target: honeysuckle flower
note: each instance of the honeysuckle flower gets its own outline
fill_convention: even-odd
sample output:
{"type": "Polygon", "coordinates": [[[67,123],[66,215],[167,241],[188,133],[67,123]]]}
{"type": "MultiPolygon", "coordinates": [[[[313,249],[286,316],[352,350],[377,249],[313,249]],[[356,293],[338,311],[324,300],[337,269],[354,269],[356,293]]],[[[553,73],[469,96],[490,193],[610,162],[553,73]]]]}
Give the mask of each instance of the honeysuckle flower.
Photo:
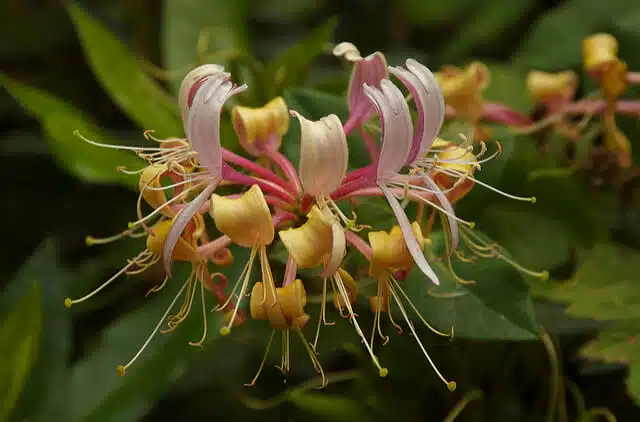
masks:
{"type": "Polygon", "coordinates": [[[239,106],[234,107],[232,111],[232,122],[240,143],[244,150],[250,154],[257,157],[268,154],[273,151],[277,151],[280,147],[283,135],[285,135],[289,127],[289,111],[287,105],[282,97],[276,97],[262,107],[254,108],[239,106]]]}
{"type": "MultiPolygon", "coordinates": [[[[382,333],[380,322],[382,312],[386,312],[392,325],[402,332],[402,328],[393,320],[391,309],[391,301],[395,303],[423,353],[439,378],[445,383],[450,391],[454,391],[456,387],[456,382],[446,380],[436,367],[419,337],[411,321],[405,308],[405,302],[412,308],[418,318],[432,331],[441,336],[451,336],[435,329],[426,321],[404,291],[398,281],[394,278],[393,273],[399,270],[409,270],[413,265],[413,258],[406,246],[402,231],[398,226],[394,226],[390,232],[378,231],[369,232],[369,242],[372,250],[369,273],[378,280],[378,294],[370,299],[370,303],[375,315],[371,338],[371,347],[372,349],[376,331],[386,344],[389,338],[382,333]]],[[[419,245],[423,245],[424,241],[420,227],[415,221],[410,227],[419,245]]]]}
{"type": "Polygon", "coordinates": [[[455,109],[457,115],[468,120],[472,123],[477,123],[481,118],[483,111],[484,100],[482,94],[483,90],[487,87],[490,82],[490,73],[488,68],[481,62],[473,62],[463,69],[452,66],[446,66],[439,72],[435,75],[441,87],[446,103],[455,109]]]}
{"type": "Polygon", "coordinates": [[[186,134],[200,166],[200,171],[188,178],[195,185],[184,192],[197,188],[203,188],[176,217],[166,239],[163,251],[163,263],[167,274],[171,274],[171,262],[174,249],[182,232],[188,223],[214,191],[223,177],[223,163],[220,136],[220,116],[225,102],[231,97],[247,89],[247,85],[237,86],[230,80],[230,74],[224,72],[220,66],[214,65],[204,65],[193,70],[185,76],[179,94],[181,110],[186,134]]]}
{"type": "Polygon", "coordinates": [[[290,369],[290,343],[289,338],[290,330],[294,330],[300,338],[316,371],[322,376],[322,386],[326,385],[326,379],[321,365],[314,350],[310,346],[301,330],[306,326],[310,316],[303,311],[306,304],[306,292],[302,282],[299,278],[282,287],[275,288],[272,279],[265,282],[256,282],[252,288],[250,302],[250,311],[252,318],[259,320],[268,320],[274,329],[268,342],[264,356],[257,373],[248,386],[254,386],[263,368],[276,330],[282,330],[282,354],[279,369],[286,374],[290,369]],[[267,291],[276,291],[276,297],[266,293],[267,291]]]}
{"type": "Polygon", "coordinates": [[[605,147],[617,154],[619,167],[626,168],[631,167],[631,143],[624,133],[618,129],[615,119],[616,106],[617,98],[626,92],[629,85],[627,74],[627,65],[617,57],[618,49],[618,42],[614,37],[608,34],[601,33],[585,38],[582,43],[584,67],[588,74],[594,79],[599,82],[601,91],[607,103],[603,118],[605,147]]]}
{"type": "Polygon", "coordinates": [[[380,82],[384,79],[388,78],[387,64],[385,56],[380,52],[375,52],[364,58],[360,54],[356,46],[348,42],[342,42],[333,48],[333,54],[338,57],[343,57],[353,65],[348,91],[349,118],[345,124],[345,132],[350,133],[353,128],[360,126],[375,115],[375,111],[367,99],[363,88],[365,84],[374,87],[380,87],[380,82]]]}
{"type": "MultiPolygon", "coordinates": [[[[248,292],[251,273],[256,256],[258,257],[260,264],[262,281],[266,287],[275,286],[265,247],[273,241],[275,235],[271,213],[261,190],[257,185],[253,186],[238,198],[229,198],[213,194],[211,198],[211,208],[210,213],[218,230],[230,238],[235,244],[247,248],[251,248],[250,256],[240,276],[233,289],[229,301],[235,294],[238,299],[227,325],[222,327],[220,331],[223,336],[229,334],[239,310],[241,302],[248,292]]],[[[276,287],[264,291],[270,295],[273,302],[277,301],[276,287]]],[[[218,306],[223,309],[228,303],[218,306]]]]}
{"type": "Polygon", "coordinates": [[[544,104],[549,110],[555,110],[567,104],[572,101],[575,95],[578,84],[578,77],[576,73],[572,71],[566,71],[553,73],[534,70],[527,73],[526,83],[527,89],[534,102],[544,104]]]}

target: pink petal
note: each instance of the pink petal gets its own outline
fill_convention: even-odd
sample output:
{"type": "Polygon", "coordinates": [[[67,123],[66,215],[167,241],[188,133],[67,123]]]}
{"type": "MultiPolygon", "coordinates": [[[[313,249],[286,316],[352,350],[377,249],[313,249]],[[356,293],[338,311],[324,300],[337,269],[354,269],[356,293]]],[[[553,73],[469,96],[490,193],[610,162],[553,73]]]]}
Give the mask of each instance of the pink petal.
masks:
{"type": "Polygon", "coordinates": [[[418,242],[414,234],[409,220],[400,203],[389,189],[381,186],[383,192],[395,215],[403,236],[407,248],[413,258],[415,263],[426,276],[429,277],[434,284],[439,285],[440,283],[437,276],[428,263],[418,242]]]}
{"type": "Polygon", "coordinates": [[[227,73],[218,73],[207,78],[198,88],[188,112],[187,135],[193,149],[197,154],[197,160],[209,173],[213,179],[220,176],[222,169],[222,157],[220,139],[220,117],[225,102],[232,96],[245,90],[247,86],[234,87],[227,73]]]}
{"type": "Polygon", "coordinates": [[[206,64],[197,67],[190,71],[184,78],[181,84],[179,94],[179,102],[183,123],[185,127],[185,135],[187,131],[188,113],[193,99],[194,91],[209,77],[223,72],[227,77],[231,76],[227,73],[224,73],[224,67],[214,64],[206,64]]]}
{"type": "Polygon", "coordinates": [[[171,261],[174,250],[179,239],[190,220],[199,210],[202,205],[207,201],[214,191],[220,179],[210,181],[210,184],[185,207],[181,211],[174,219],[163,244],[162,259],[163,265],[166,272],[167,276],[171,277],[171,261]]]}
{"type": "Polygon", "coordinates": [[[357,115],[360,122],[365,122],[371,118],[375,112],[370,102],[368,101],[363,88],[365,84],[376,87],[380,87],[382,80],[388,78],[387,64],[384,56],[381,52],[376,52],[356,62],[355,62],[348,89],[348,100],[350,115],[357,115]]]}
{"type": "Polygon", "coordinates": [[[386,79],[381,82],[381,90],[364,84],[365,93],[373,104],[380,117],[381,131],[381,148],[377,168],[377,181],[381,182],[387,177],[393,176],[405,165],[411,146],[413,126],[408,106],[401,91],[390,80],[386,79]]]}
{"type": "Polygon", "coordinates": [[[409,164],[413,162],[417,156],[429,150],[443,123],[445,111],[445,104],[442,91],[433,73],[425,66],[413,59],[407,59],[406,64],[407,70],[400,67],[394,67],[390,68],[390,72],[397,77],[407,88],[412,94],[418,113],[418,119],[411,149],[407,160],[409,164]]]}

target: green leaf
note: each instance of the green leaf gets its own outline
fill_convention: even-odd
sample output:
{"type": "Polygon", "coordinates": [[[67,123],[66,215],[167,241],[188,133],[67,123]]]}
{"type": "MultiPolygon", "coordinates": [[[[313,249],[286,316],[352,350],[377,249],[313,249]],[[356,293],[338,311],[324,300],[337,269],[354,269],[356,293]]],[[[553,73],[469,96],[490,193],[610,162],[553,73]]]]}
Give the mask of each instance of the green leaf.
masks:
{"type": "Polygon", "coordinates": [[[555,70],[579,66],[581,61],[581,40],[597,31],[606,31],[613,27],[617,21],[637,9],[637,3],[633,0],[612,0],[605,2],[596,2],[589,0],[571,0],[557,7],[552,8],[540,18],[515,55],[515,62],[525,67],[531,67],[555,70]]]}
{"type": "Polygon", "coordinates": [[[119,184],[137,189],[137,179],[116,171],[116,167],[122,165],[134,169],[139,167],[143,162],[130,152],[120,151],[113,149],[96,147],[85,142],[73,135],[75,130],[79,130],[81,134],[90,139],[100,142],[110,143],[103,131],[91,122],[89,118],[69,104],[45,92],[13,80],[4,75],[0,74],[0,83],[25,109],[36,117],[43,126],[51,152],[63,168],[75,176],[83,180],[96,183],[119,184]]]}
{"type": "Polygon", "coordinates": [[[119,40],[101,24],[88,15],[81,7],[71,3],[69,7],[69,12],[77,31],[89,63],[100,83],[116,104],[137,124],[144,130],[154,130],[159,138],[165,138],[175,136],[181,136],[183,129],[180,121],[177,101],[143,71],[139,64],[138,60],[126,47],[123,43],[119,40]]]}
{"type": "Polygon", "coordinates": [[[505,104],[517,111],[528,113],[532,107],[532,102],[525,85],[526,73],[520,69],[509,64],[498,62],[485,62],[491,73],[491,81],[484,93],[486,100],[505,104]]]}
{"type": "MultiPolygon", "coordinates": [[[[341,97],[305,88],[297,88],[284,91],[284,97],[286,102],[290,110],[294,110],[298,112],[308,119],[317,120],[329,114],[335,114],[344,122],[348,116],[348,108],[345,100],[341,97]]],[[[351,134],[348,136],[349,154],[349,170],[369,164],[371,162],[363,140],[358,134],[351,134]]],[[[288,132],[283,139],[283,149],[286,156],[296,165],[299,159],[300,139],[299,125],[296,119],[292,119],[292,124],[288,132]]],[[[378,135],[372,134],[371,136],[375,139],[378,135]]]]}
{"type": "MultiPolygon", "coordinates": [[[[177,94],[181,79],[190,69],[202,63],[197,62],[203,59],[197,50],[199,38],[204,31],[208,31],[210,35],[207,39],[211,44],[208,50],[213,51],[231,50],[240,52],[249,50],[249,46],[246,22],[246,16],[248,4],[246,0],[229,1],[219,0],[165,0],[164,5],[163,19],[162,46],[165,67],[171,72],[177,72],[175,81],[172,85],[177,94]]],[[[226,62],[222,59],[221,64],[226,62]]]]}
{"type": "Polygon", "coordinates": [[[630,372],[627,381],[627,388],[629,392],[636,402],[636,403],[640,403],[640,364],[630,365],[630,372]]]}
{"type": "Polygon", "coordinates": [[[474,3],[472,0],[452,0],[445,2],[435,2],[420,0],[402,0],[400,4],[403,11],[406,17],[409,21],[418,25],[433,25],[442,24],[455,19],[464,14],[473,7],[474,3]]]}
{"type": "Polygon", "coordinates": [[[7,421],[24,387],[31,369],[36,359],[42,328],[42,300],[39,286],[34,284],[27,295],[14,305],[13,309],[0,325],[0,354],[3,358],[0,368],[0,411],[0,421],[7,421]]]}
{"type": "Polygon", "coordinates": [[[321,416],[329,420],[343,421],[366,420],[366,414],[362,405],[353,399],[319,393],[304,392],[302,393],[292,394],[289,400],[300,409],[318,416],[321,416]]]}
{"type": "Polygon", "coordinates": [[[268,63],[265,72],[265,86],[272,90],[267,97],[271,98],[281,94],[282,90],[291,87],[302,84],[307,78],[309,68],[313,60],[325,50],[326,45],[330,42],[337,23],[337,19],[331,18],[322,25],[312,31],[308,38],[295,44],[287,49],[276,59],[268,63]]]}
{"type": "MultiPolygon", "coordinates": [[[[450,274],[445,262],[431,259],[431,264],[441,280],[440,286],[434,286],[419,270],[413,269],[406,281],[401,283],[410,298],[426,320],[441,331],[450,332],[453,326],[455,337],[485,340],[529,340],[537,337],[537,327],[527,285],[523,278],[518,272],[505,262],[493,259],[479,259],[474,263],[454,263],[457,274],[466,280],[475,280],[474,284],[464,285],[456,281],[450,274]]],[[[431,236],[433,254],[441,257],[444,251],[443,235],[434,232],[431,236]]]]}
{"type": "MultiPolygon", "coordinates": [[[[42,314],[41,333],[38,347],[35,351],[37,358],[33,367],[27,384],[14,411],[12,420],[48,421],[53,420],[67,420],[68,403],[67,398],[67,370],[71,344],[71,316],[63,304],[70,275],[60,267],[56,244],[48,239],[40,245],[8,285],[0,298],[0,308],[6,309],[8,305],[16,303],[20,297],[27,297],[37,288],[41,306],[38,312],[42,314]]],[[[29,318],[37,318],[37,315],[29,315],[29,318]]]]}

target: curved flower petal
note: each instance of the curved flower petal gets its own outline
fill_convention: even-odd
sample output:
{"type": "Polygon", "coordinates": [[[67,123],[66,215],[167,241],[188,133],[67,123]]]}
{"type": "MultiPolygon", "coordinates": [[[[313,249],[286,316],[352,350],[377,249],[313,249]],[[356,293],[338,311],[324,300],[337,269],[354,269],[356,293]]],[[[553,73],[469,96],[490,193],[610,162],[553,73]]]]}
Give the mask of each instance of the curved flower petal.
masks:
{"type": "Polygon", "coordinates": [[[400,203],[389,189],[382,187],[382,191],[384,194],[394,213],[401,231],[408,250],[413,258],[415,263],[426,276],[429,277],[434,284],[439,285],[440,283],[437,276],[427,261],[412,229],[411,224],[400,203]]]}
{"type": "Polygon", "coordinates": [[[360,122],[364,122],[368,120],[373,116],[375,112],[371,104],[367,99],[363,87],[365,84],[379,88],[382,80],[388,78],[387,62],[384,55],[380,52],[376,52],[364,58],[362,58],[357,48],[352,43],[344,42],[339,44],[334,48],[333,53],[336,56],[342,56],[348,61],[354,64],[348,88],[348,102],[350,115],[356,117],[360,122]]]}
{"type": "Polygon", "coordinates": [[[455,251],[458,245],[459,239],[459,234],[458,223],[455,217],[455,212],[451,203],[447,197],[440,188],[430,176],[424,174],[422,179],[429,189],[431,189],[438,200],[441,207],[446,211],[444,214],[447,218],[449,228],[451,243],[451,251],[455,251]]]}
{"type": "Polygon", "coordinates": [[[445,112],[445,103],[442,91],[433,73],[425,66],[413,59],[407,59],[406,64],[406,69],[399,67],[389,67],[390,73],[394,75],[405,85],[412,95],[418,112],[418,118],[411,149],[407,158],[407,164],[411,164],[417,156],[429,150],[443,123],[445,112]]]}
{"type": "Polygon", "coordinates": [[[301,139],[299,169],[300,177],[305,193],[314,196],[324,194],[329,195],[339,187],[346,174],[348,162],[348,149],[346,136],[339,118],[332,114],[322,118],[318,121],[311,121],[292,110],[292,115],[299,119],[301,130],[301,139]]]}
{"type": "Polygon", "coordinates": [[[190,71],[184,78],[181,84],[179,92],[179,102],[182,120],[185,127],[185,135],[187,131],[188,112],[195,93],[201,84],[209,77],[221,73],[230,76],[228,73],[224,73],[224,67],[216,64],[205,64],[190,71]]]}
{"type": "Polygon", "coordinates": [[[209,77],[198,87],[188,112],[187,136],[191,143],[193,149],[197,154],[196,159],[209,173],[211,177],[219,177],[222,170],[222,158],[220,140],[220,117],[224,104],[230,97],[247,89],[246,84],[235,88],[227,73],[218,73],[209,77]]]}
{"type": "Polygon", "coordinates": [[[411,148],[413,126],[408,106],[401,91],[390,80],[386,79],[381,82],[381,90],[365,84],[364,91],[373,104],[380,117],[381,131],[381,151],[377,167],[377,179],[380,184],[385,178],[397,173],[405,164],[411,148]]]}

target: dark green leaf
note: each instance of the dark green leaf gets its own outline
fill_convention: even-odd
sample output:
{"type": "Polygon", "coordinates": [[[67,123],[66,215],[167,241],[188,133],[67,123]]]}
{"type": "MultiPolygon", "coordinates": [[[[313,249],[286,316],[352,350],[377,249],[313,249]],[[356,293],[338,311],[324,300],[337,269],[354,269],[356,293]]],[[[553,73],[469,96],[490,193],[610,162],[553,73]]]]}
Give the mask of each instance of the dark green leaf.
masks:
{"type": "MultiPolygon", "coordinates": [[[[67,392],[67,369],[70,350],[71,331],[70,326],[70,314],[63,304],[70,275],[60,267],[56,245],[48,239],[36,250],[16,276],[9,284],[0,299],[0,308],[5,308],[36,288],[34,283],[37,283],[38,294],[41,298],[41,311],[42,315],[40,343],[36,351],[37,359],[29,377],[29,381],[15,410],[13,420],[47,421],[54,420],[67,420],[68,411],[67,392]]],[[[34,314],[28,317],[34,319],[34,314]]]]}
{"type": "Polygon", "coordinates": [[[354,399],[344,397],[325,395],[327,394],[305,392],[305,393],[292,394],[289,400],[296,406],[303,410],[330,420],[339,421],[337,420],[345,421],[366,420],[366,414],[362,405],[354,399]]]}
{"type": "Polygon", "coordinates": [[[636,402],[636,403],[640,403],[640,364],[630,365],[630,372],[627,381],[627,388],[629,392],[636,402]]]}
{"type": "Polygon", "coordinates": [[[268,97],[274,97],[281,94],[282,90],[302,84],[306,80],[309,68],[313,60],[325,50],[326,45],[330,42],[337,23],[336,19],[332,18],[319,27],[313,30],[308,38],[288,48],[276,59],[268,63],[265,73],[265,86],[269,87],[273,91],[269,93],[268,97]]]}
{"type": "Polygon", "coordinates": [[[527,113],[532,109],[532,102],[525,85],[526,73],[520,69],[505,63],[495,62],[485,62],[491,73],[491,81],[484,93],[486,99],[495,102],[502,103],[520,112],[527,113]]]}
{"type": "Polygon", "coordinates": [[[33,284],[28,294],[15,304],[12,310],[0,325],[0,354],[3,358],[0,370],[0,421],[7,421],[24,387],[36,358],[40,340],[42,327],[42,303],[41,292],[38,284],[33,284]]]}
{"type": "MultiPolygon", "coordinates": [[[[181,79],[190,69],[201,63],[207,53],[227,51],[233,51],[237,52],[248,51],[249,46],[246,22],[247,0],[234,1],[214,0],[165,0],[164,5],[164,26],[162,36],[162,44],[165,67],[170,71],[176,73],[175,81],[172,85],[177,94],[181,79]],[[209,35],[205,38],[209,44],[208,51],[198,52],[198,41],[203,31],[209,35]]],[[[222,59],[215,62],[223,64],[228,61],[222,59]]]]}
{"type": "Polygon", "coordinates": [[[402,0],[401,6],[407,19],[411,22],[420,25],[429,25],[442,24],[458,18],[472,8],[475,3],[471,0],[453,0],[445,2],[434,2],[419,0],[402,0]]]}
{"type": "Polygon", "coordinates": [[[119,40],[101,24],[88,15],[81,7],[71,3],[69,7],[69,11],[83,46],[86,56],[97,78],[116,104],[136,123],[143,129],[155,131],[158,137],[164,138],[174,136],[181,136],[183,131],[180,121],[177,102],[158,84],[145,73],[140,66],[137,59],[126,47],[123,43],[119,40]]]}
{"type": "MultiPolygon", "coordinates": [[[[411,299],[426,320],[442,331],[450,333],[452,326],[456,337],[489,340],[520,340],[536,338],[537,328],[526,282],[518,272],[504,261],[492,259],[480,259],[473,263],[460,263],[454,266],[458,275],[465,279],[475,281],[474,285],[464,285],[456,281],[451,275],[444,262],[431,260],[432,266],[440,278],[441,286],[435,286],[418,270],[413,270],[406,281],[401,283],[411,299]]],[[[442,235],[431,234],[433,252],[440,257],[444,251],[442,235]]]]}
{"type": "Polygon", "coordinates": [[[52,153],[65,169],[80,179],[96,183],[117,183],[137,189],[137,181],[135,177],[128,176],[116,171],[116,167],[120,165],[135,169],[139,167],[142,162],[133,153],[104,148],[100,148],[89,144],[74,136],[74,131],[79,130],[82,135],[99,142],[109,142],[103,132],[82,113],[69,104],[47,93],[12,80],[4,75],[0,74],[0,82],[19,103],[42,123],[52,153]]]}
{"type": "Polygon", "coordinates": [[[610,30],[620,18],[637,9],[637,3],[633,0],[612,0],[605,2],[600,2],[588,0],[571,0],[561,5],[548,10],[539,20],[532,31],[522,45],[515,57],[517,63],[526,67],[532,67],[556,70],[572,67],[578,67],[581,61],[581,40],[595,32],[610,30]]]}

